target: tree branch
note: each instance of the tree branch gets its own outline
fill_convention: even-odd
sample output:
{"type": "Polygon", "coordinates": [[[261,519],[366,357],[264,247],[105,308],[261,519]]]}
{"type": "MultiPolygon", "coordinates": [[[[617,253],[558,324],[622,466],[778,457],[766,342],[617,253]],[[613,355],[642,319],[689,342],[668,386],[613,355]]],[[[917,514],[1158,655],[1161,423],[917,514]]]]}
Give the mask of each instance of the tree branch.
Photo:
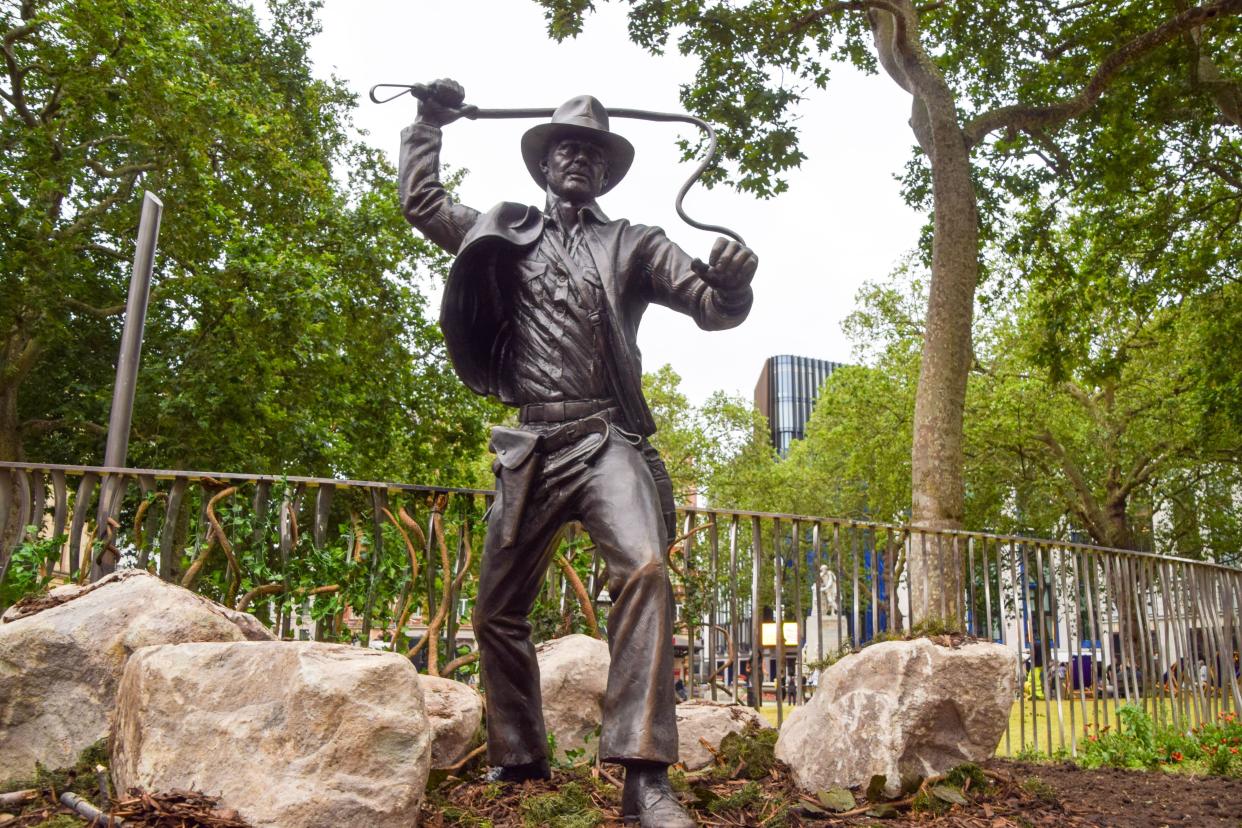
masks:
{"type": "Polygon", "coordinates": [[[1119,495],[1125,499],[1137,487],[1147,482],[1151,477],[1157,465],[1167,454],[1171,447],[1169,443],[1161,443],[1148,455],[1137,459],[1125,482],[1119,487],[1119,495]]]}
{"type": "Polygon", "coordinates": [[[1064,447],[1050,432],[1046,430],[1035,436],[1038,441],[1045,444],[1057,458],[1064,473],[1078,495],[1081,504],[1076,508],[1094,537],[1103,537],[1103,513],[1097,500],[1081,471],[1068,455],[1064,447]]]}
{"type": "Polygon", "coordinates": [[[94,422],[62,418],[53,420],[41,419],[27,420],[20,425],[23,432],[44,434],[64,428],[78,428],[99,435],[107,435],[107,428],[94,422]]]}
{"type": "Polygon", "coordinates": [[[136,163],[114,168],[110,168],[94,159],[86,158],[83,162],[99,176],[107,178],[119,178],[136,175],[143,172],[151,171],[157,168],[157,164],[153,162],[136,163]]]}
{"type": "Polygon", "coordinates": [[[123,313],[127,305],[121,304],[100,308],[70,297],[66,297],[64,301],[69,307],[98,318],[107,318],[123,313]]]}
{"type": "Polygon", "coordinates": [[[42,350],[42,342],[36,337],[32,337],[26,342],[18,356],[0,372],[0,387],[8,387],[22,380],[35,365],[42,350]]]}
{"type": "Polygon", "coordinates": [[[97,202],[81,212],[72,223],[56,230],[53,234],[53,239],[58,241],[71,236],[75,235],[89,225],[95,218],[131,195],[138,178],[141,172],[134,172],[124,180],[115,192],[97,202]]]}
{"type": "Polygon", "coordinates": [[[1040,128],[1055,128],[1067,121],[1088,111],[1099,99],[1122,71],[1131,64],[1173,39],[1190,30],[1229,16],[1242,14],[1242,0],[1217,0],[1179,13],[1159,26],[1131,40],[1106,57],[1079,93],[1051,104],[1037,106],[1018,104],[1001,107],[979,115],[967,124],[964,131],[971,145],[977,144],[992,131],[1003,128],[1027,131],[1040,128]]]}

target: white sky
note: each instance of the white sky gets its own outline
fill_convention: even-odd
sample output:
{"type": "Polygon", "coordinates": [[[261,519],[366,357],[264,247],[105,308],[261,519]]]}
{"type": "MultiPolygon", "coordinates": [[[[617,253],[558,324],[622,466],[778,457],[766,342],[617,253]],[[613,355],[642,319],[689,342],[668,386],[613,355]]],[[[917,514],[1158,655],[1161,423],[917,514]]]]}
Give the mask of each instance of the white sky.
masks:
{"type": "MultiPolygon", "coordinates": [[[[699,221],[734,228],[759,255],[754,307],[746,323],[730,332],[702,332],[689,318],[652,305],[638,336],[647,371],[669,362],[682,377],[684,392],[697,404],[718,388],[750,398],[764,358],[784,352],[847,362],[851,349],[840,328],[861,283],[883,277],[916,242],[923,217],[903,205],[896,179],[909,155],[912,137],[907,125],[910,98],[885,76],[867,76],[839,65],[827,90],[813,92],[801,107],[802,147],[810,159],[790,175],[790,191],[766,202],[719,185],[713,191],[696,186],[686,197],[686,211],[699,221]]],[[[679,111],[678,86],[693,78],[694,61],[676,54],[655,58],[627,40],[624,3],[601,3],[580,38],[558,45],[547,37],[541,8],[528,0],[327,0],[321,14],[324,29],[311,50],[317,73],[341,77],[361,96],[355,122],[395,163],[400,130],[415,117],[416,100],[406,97],[382,106],[371,104],[365,93],[375,83],[411,83],[451,77],[465,85],[467,102],[484,108],[554,107],[576,94],[593,94],[607,106],[679,111]]],[[[635,144],[637,160],[625,180],[599,202],[609,216],[661,227],[691,254],[705,259],[715,237],[684,224],[673,211],[674,194],[694,167],[679,162],[675,140],[697,132],[690,126],[615,119],[611,126],[635,144]]],[[[442,162],[470,170],[460,192],[463,202],[483,210],[504,199],[542,205],[544,197],[525,171],[519,152],[519,136],[536,121],[460,121],[446,128],[442,162]]]]}

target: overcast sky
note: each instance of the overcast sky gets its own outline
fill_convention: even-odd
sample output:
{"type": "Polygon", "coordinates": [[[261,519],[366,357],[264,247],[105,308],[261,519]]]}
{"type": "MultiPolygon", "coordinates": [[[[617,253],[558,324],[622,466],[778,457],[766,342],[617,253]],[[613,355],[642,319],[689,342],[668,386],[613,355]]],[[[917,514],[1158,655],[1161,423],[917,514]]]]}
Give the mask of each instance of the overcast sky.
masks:
{"type": "MultiPolygon", "coordinates": [[[[683,390],[697,403],[717,388],[750,398],[764,358],[783,352],[847,362],[851,349],[840,328],[861,282],[881,278],[915,245],[923,217],[903,205],[896,179],[909,155],[912,138],[907,123],[910,101],[886,76],[867,76],[840,65],[826,91],[813,92],[801,108],[802,148],[810,159],[789,176],[790,191],[766,202],[725,187],[692,189],[686,200],[686,212],[700,221],[727,226],[741,234],[759,257],[754,307],[746,323],[730,332],[701,332],[690,319],[654,305],[645,317],[638,338],[647,371],[669,362],[683,378],[683,390]]],[[[324,29],[311,50],[318,74],[340,76],[361,96],[355,122],[395,163],[400,130],[415,117],[416,101],[407,97],[379,107],[365,97],[372,84],[422,82],[450,76],[465,85],[467,102],[483,107],[554,107],[577,94],[592,94],[610,107],[681,111],[678,87],[693,78],[694,61],[674,54],[654,58],[627,40],[624,4],[602,2],[580,38],[558,45],[546,36],[541,7],[525,0],[327,0],[321,14],[324,29]]],[[[636,162],[625,180],[600,201],[608,216],[661,227],[690,254],[706,258],[715,237],[684,225],[673,210],[675,193],[694,167],[679,161],[676,138],[694,133],[693,127],[617,119],[611,125],[636,145],[636,162]]],[[[470,171],[459,193],[465,203],[483,210],[503,200],[543,205],[543,196],[525,170],[519,152],[520,135],[537,121],[461,121],[446,127],[442,161],[470,171]]]]}

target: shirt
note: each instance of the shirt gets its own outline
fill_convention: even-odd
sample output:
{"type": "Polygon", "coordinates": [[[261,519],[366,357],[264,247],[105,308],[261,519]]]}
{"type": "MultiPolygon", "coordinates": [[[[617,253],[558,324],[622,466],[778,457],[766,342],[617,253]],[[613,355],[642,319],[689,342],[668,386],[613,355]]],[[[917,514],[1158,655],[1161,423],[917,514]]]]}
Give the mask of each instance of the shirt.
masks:
{"type": "Polygon", "coordinates": [[[543,233],[538,241],[516,264],[517,283],[514,295],[512,332],[505,358],[516,404],[566,400],[610,398],[600,350],[604,345],[598,329],[604,302],[600,277],[584,238],[587,222],[606,223],[607,219],[594,201],[578,210],[579,221],[567,228],[560,227],[557,197],[549,193],[543,233]]]}

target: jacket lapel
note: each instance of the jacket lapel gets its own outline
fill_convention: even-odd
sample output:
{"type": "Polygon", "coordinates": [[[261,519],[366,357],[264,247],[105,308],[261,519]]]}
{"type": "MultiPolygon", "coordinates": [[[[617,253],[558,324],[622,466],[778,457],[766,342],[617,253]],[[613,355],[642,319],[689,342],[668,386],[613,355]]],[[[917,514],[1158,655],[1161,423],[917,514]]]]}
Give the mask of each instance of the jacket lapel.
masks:
{"type": "Polygon", "coordinates": [[[619,321],[620,293],[617,256],[620,246],[603,238],[603,234],[615,235],[616,222],[605,225],[588,224],[584,228],[584,240],[599,274],[605,297],[609,318],[619,321]]]}

